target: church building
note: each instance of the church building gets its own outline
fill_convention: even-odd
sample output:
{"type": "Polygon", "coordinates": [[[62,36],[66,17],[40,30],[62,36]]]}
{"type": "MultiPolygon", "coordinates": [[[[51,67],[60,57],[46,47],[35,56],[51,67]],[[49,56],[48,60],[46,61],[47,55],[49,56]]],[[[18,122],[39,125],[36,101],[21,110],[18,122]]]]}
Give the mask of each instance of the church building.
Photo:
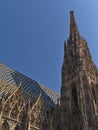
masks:
{"type": "Polygon", "coordinates": [[[98,130],[98,72],[96,66],[93,61],[92,57],[89,50],[87,41],[81,36],[77,25],[75,20],[74,11],[70,11],[70,31],[69,38],[64,43],[64,58],[62,68],[62,77],[61,90],[60,95],[47,87],[30,78],[11,68],[1,63],[0,64],[0,130],[98,130]]]}

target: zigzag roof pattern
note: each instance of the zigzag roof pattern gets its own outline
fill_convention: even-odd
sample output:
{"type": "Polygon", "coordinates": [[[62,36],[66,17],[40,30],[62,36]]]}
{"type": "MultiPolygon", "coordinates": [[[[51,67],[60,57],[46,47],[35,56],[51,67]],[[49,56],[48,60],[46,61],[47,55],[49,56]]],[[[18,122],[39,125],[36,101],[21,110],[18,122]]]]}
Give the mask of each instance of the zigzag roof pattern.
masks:
{"type": "Polygon", "coordinates": [[[19,86],[19,84],[22,80],[22,86],[21,84],[24,94],[25,100],[28,100],[29,96],[30,97],[32,102],[37,99],[40,93],[42,93],[42,97],[45,105],[47,107],[51,106],[54,107],[57,103],[58,97],[59,99],[59,94],[55,92],[49,88],[32,79],[17,71],[11,68],[4,64],[0,63],[0,80],[3,80],[8,83],[14,86],[19,86]]]}

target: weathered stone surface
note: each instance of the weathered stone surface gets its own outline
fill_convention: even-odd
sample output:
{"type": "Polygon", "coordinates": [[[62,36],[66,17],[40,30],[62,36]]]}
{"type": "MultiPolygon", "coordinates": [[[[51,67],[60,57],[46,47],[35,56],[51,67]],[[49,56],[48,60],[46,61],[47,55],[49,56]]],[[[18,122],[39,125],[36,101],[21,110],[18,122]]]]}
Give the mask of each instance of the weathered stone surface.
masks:
{"type": "Polygon", "coordinates": [[[64,49],[64,60],[62,70],[62,78],[61,97],[60,103],[61,111],[61,115],[62,115],[61,119],[62,125],[61,130],[97,130],[98,128],[98,114],[97,116],[98,108],[98,96],[97,87],[98,82],[97,69],[93,61],[89,51],[87,43],[80,35],[76,22],[75,23],[74,13],[72,10],[70,13],[70,34],[69,38],[65,44],[64,49]]]}
{"type": "Polygon", "coordinates": [[[22,90],[20,85],[18,88],[9,84],[4,82],[5,81],[1,81],[0,84],[0,92],[2,92],[0,96],[0,130],[37,130],[41,129],[41,124],[42,124],[45,112],[44,109],[44,105],[42,99],[41,100],[42,95],[40,93],[40,95],[34,104],[31,103],[30,98],[27,104],[25,104],[25,100],[24,99],[22,90]],[[11,88],[13,87],[13,91],[10,91],[8,88],[12,87],[11,88]]]}

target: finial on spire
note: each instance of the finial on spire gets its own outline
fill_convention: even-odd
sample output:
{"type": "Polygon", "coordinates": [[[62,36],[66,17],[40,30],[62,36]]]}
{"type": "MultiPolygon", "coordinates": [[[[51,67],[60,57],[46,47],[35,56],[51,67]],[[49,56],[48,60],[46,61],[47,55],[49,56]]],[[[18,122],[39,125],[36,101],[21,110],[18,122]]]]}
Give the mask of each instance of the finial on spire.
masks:
{"type": "Polygon", "coordinates": [[[74,11],[70,11],[70,37],[77,35],[80,35],[78,29],[75,19],[74,15],[74,11]]]}

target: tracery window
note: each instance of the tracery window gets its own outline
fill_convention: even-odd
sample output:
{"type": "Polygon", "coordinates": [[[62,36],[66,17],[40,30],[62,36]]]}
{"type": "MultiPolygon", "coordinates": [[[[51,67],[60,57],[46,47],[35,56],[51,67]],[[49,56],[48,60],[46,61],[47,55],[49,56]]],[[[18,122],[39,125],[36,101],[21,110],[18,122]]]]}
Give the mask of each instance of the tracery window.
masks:
{"type": "Polygon", "coordinates": [[[2,125],[1,128],[1,130],[9,130],[9,125],[7,121],[5,120],[2,125]]]}

